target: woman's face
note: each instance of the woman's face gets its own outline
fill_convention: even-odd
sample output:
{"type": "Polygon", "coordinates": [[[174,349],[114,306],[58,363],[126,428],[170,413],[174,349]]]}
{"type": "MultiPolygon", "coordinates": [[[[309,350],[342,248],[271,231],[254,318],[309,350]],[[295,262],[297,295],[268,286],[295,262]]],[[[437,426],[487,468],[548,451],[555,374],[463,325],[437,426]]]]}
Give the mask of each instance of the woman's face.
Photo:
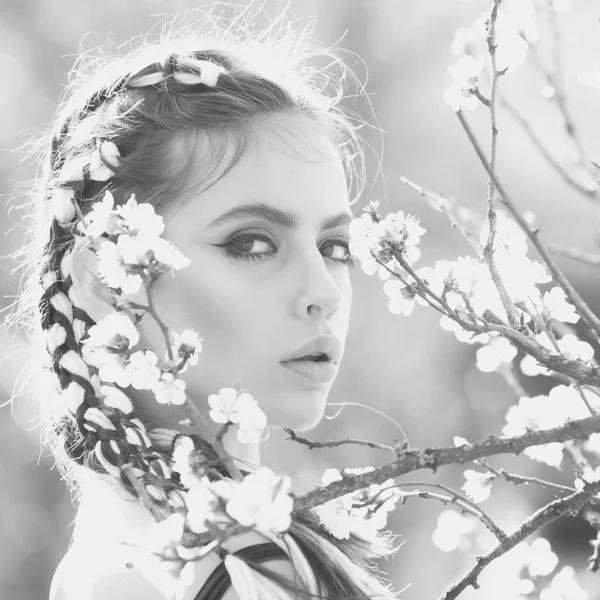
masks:
{"type": "MultiPolygon", "coordinates": [[[[336,336],[343,354],[347,333],[352,294],[348,267],[343,261],[348,255],[350,208],[344,168],[332,142],[323,132],[301,122],[301,136],[292,135],[281,127],[256,133],[241,159],[228,173],[209,188],[186,201],[176,213],[167,219],[165,234],[191,261],[191,265],[171,276],[161,277],[156,292],[157,311],[175,332],[190,328],[198,332],[203,342],[199,363],[182,374],[191,399],[199,405],[221,388],[238,386],[252,395],[266,413],[270,425],[301,430],[315,426],[322,417],[332,381],[318,382],[283,366],[280,362],[319,335],[336,336]],[[320,153],[300,139],[303,135],[320,153]]],[[[201,168],[200,155],[195,163],[201,168]]]]}

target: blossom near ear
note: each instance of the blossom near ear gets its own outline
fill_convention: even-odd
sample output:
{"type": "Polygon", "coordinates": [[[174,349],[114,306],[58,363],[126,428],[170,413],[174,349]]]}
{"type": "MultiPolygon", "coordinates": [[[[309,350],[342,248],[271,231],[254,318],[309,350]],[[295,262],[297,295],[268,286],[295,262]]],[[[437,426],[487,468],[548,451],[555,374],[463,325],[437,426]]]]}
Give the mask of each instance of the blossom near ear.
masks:
{"type": "Polygon", "coordinates": [[[103,285],[98,276],[97,257],[91,249],[87,238],[81,238],[75,243],[70,256],[70,272],[72,280],[72,288],[77,295],[81,307],[96,323],[113,311],[111,291],[103,285]]]}

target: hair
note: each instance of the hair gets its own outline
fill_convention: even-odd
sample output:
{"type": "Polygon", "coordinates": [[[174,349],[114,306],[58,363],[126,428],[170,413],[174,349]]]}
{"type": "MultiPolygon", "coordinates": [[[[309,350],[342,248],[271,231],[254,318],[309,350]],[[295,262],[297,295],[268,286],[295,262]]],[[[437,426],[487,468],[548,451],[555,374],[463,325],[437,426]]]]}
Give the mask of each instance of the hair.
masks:
{"type": "MultiPolygon", "coordinates": [[[[252,31],[245,10],[225,25],[212,13],[201,14],[201,26],[163,28],[157,41],[143,39],[139,46],[120,58],[83,56],[77,61],[52,127],[35,145],[43,169],[30,196],[28,241],[21,252],[25,272],[12,321],[25,327],[35,345],[45,347],[43,364],[33,364],[35,380],[51,374],[53,390],[44,385],[39,396],[43,443],[52,451],[61,475],[74,490],[87,472],[111,480],[139,499],[125,471],[133,468],[145,485],[145,498],[159,507],[183,507],[182,484],[169,466],[175,441],[164,446],[136,415],[132,401],[115,386],[116,393],[104,395],[99,391],[94,368],[82,358],[81,345],[94,321],[82,308],[71,278],[70,253],[80,233],[77,219],[88,212],[91,204],[109,190],[119,205],[134,191],[138,202],[148,202],[163,216],[176,208],[173,198],[183,197],[192,153],[201,139],[208,141],[203,175],[191,183],[196,186],[223,177],[243,155],[253,132],[275,123],[286,125],[300,117],[327,130],[339,151],[356,202],[365,183],[364,149],[358,134],[360,123],[340,107],[344,79],[353,74],[331,50],[316,45],[307,29],[294,31],[291,23],[282,24],[283,13],[263,31],[252,31]],[[96,151],[112,176],[101,181],[92,178],[85,158],[96,151]],[[101,151],[106,140],[116,145],[120,155],[118,165],[101,151]],[[207,85],[206,70],[216,68],[219,78],[207,85]],[[225,149],[233,142],[235,155],[224,164],[225,149]],[[339,65],[343,74],[337,80],[331,73],[331,65],[339,65]],[[311,60],[326,60],[324,67],[310,66],[311,60]],[[75,177],[72,165],[79,166],[75,177]]],[[[379,578],[372,559],[391,554],[391,536],[381,536],[376,545],[352,534],[348,540],[339,540],[323,530],[313,511],[295,511],[289,534],[316,575],[319,595],[336,598],[394,597],[379,578]]],[[[251,569],[288,588],[307,594],[258,564],[251,569]]],[[[214,451],[201,436],[192,436],[197,449],[214,459],[214,451]]]]}

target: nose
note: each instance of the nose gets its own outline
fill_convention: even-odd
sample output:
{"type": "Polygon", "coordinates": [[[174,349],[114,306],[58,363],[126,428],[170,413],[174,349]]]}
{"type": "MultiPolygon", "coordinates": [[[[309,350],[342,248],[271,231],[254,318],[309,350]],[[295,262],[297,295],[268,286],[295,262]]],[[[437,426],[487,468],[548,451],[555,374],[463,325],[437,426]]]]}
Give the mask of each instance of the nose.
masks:
{"type": "Polygon", "coordinates": [[[304,318],[308,315],[316,319],[326,321],[343,302],[343,292],[337,280],[342,277],[342,269],[337,269],[340,273],[337,279],[321,253],[317,249],[309,255],[304,255],[300,260],[296,261],[295,290],[293,303],[295,314],[300,318],[304,318]]]}

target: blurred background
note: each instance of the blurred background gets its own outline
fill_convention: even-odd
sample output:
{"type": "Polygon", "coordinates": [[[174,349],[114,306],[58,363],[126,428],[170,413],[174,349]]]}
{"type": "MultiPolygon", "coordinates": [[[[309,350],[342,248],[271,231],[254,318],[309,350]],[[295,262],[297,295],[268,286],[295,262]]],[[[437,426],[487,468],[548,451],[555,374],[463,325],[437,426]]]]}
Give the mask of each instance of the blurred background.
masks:
{"type": "MultiPolygon", "coordinates": [[[[486,177],[452,110],[441,98],[450,80],[446,69],[453,59],[450,48],[456,29],[470,26],[491,4],[486,0],[290,0],[290,15],[304,23],[316,16],[315,36],[328,45],[336,42],[359,57],[343,55],[365,85],[368,94],[343,101],[374,127],[362,130],[372,149],[367,157],[369,177],[363,200],[381,200],[380,214],[402,210],[417,216],[425,228],[420,266],[469,253],[470,248],[442,215],[399,182],[401,174],[426,187],[443,192],[482,214],[486,197],[486,177]]],[[[458,343],[453,334],[442,330],[435,312],[418,307],[410,318],[390,314],[380,281],[356,269],[352,274],[354,289],[353,318],[344,362],[329,400],[361,402],[386,413],[401,424],[415,447],[452,446],[455,434],[472,441],[501,432],[506,411],[515,400],[500,375],[481,373],[475,366],[475,347],[458,343]]],[[[37,166],[24,158],[19,147],[47,126],[78,53],[97,47],[113,48],[146,31],[168,13],[210,4],[201,0],[25,0],[0,0],[0,256],[0,305],[7,314],[18,287],[19,275],[9,255],[23,242],[21,205],[37,166]]],[[[68,547],[75,509],[47,451],[40,449],[33,402],[23,393],[7,404],[23,382],[17,378],[30,350],[21,332],[1,331],[0,342],[0,479],[0,599],[23,600],[46,597],[54,570],[68,547]]],[[[500,113],[498,172],[521,209],[535,211],[543,238],[590,251],[600,251],[599,211],[594,202],[576,194],[540,159],[516,124],[500,113]]],[[[391,514],[390,527],[404,544],[393,558],[380,564],[406,600],[436,599],[474,563],[478,547],[446,553],[431,542],[439,515],[446,507],[435,501],[411,499],[391,514]]],[[[590,157],[600,162],[600,96],[595,89],[578,84],[577,74],[600,63],[600,6],[593,0],[574,0],[572,11],[562,17],[565,77],[572,110],[590,157]]],[[[569,152],[555,107],[542,95],[543,79],[527,65],[502,79],[501,86],[558,156],[564,158],[569,152]]],[[[382,465],[388,457],[376,450],[352,447],[311,451],[273,436],[271,448],[281,448],[282,464],[302,485],[314,485],[327,467],[382,465]]],[[[364,438],[389,443],[401,434],[391,421],[363,408],[349,406],[334,419],[326,419],[306,436],[316,439],[364,438]]],[[[543,532],[564,563],[581,572],[581,581],[593,598],[599,598],[600,577],[584,572],[592,532],[582,519],[565,519],[543,532]]],[[[515,525],[552,496],[551,492],[499,483],[484,508],[503,528],[515,525]]],[[[557,261],[595,312],[600,312],[599,270],[559,257],[557,261]]],[[[572,484],[572,469],[568,466],[560,473],[524,457],[492,460],[493,465],[572,484]]],[[[506,599],[500,567],[482,579],[482,588],[464,593],[463,598],[506,599]]],[[[441,468],[437,474],[416,473],[405,480],[442,482],[457,489],[464,483],[462,468],[441,468]]],[[[482,108],[468,115],[486,148],[490,128],[482,108]]],[[[527,379],[523,383],[532,394],[547,392],[551,385],[545,378],[527,379]]],[[[281,2],[264,0],[265,15],[275,15],[281,2]]],[[[483,538],[491,536],[478,524],[483,538]]]]}

